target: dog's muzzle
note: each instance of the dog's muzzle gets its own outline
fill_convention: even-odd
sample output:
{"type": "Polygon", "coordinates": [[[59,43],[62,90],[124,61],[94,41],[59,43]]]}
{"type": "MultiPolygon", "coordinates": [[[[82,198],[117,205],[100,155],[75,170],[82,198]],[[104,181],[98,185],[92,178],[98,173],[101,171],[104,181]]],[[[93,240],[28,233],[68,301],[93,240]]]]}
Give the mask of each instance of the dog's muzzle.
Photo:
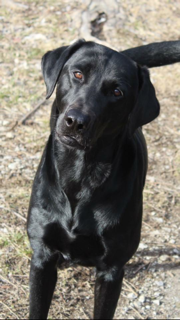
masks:
{"type": "Polygon", "coordinates": [[[76,148],[81,149],[88,150],[90,147],[90,139],[88,138],[89,134],[90,126],[90,121],[91,119],[89,115],[83,113],[79,110],[75,109],[70,109],[65,115],[63,121],[63,129],[59,135],[57,131],[57,133],[63,143],[76,148]]]}

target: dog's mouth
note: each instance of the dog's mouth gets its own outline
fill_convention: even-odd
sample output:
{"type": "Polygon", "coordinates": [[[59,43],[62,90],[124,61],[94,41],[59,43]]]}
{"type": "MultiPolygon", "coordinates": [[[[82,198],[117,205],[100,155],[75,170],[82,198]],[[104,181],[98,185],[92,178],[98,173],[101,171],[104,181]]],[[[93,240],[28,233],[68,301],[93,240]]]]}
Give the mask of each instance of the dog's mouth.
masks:
{"type": "Polygon", "coordinates": [[[62,143],[71,147],[73,147],[80,150],[88,151],[90,148],[90,144],[85,140],[81,138],[81,139],[77,137],[69,135],[59,135],[57,132],[57,134],[59,138],[62,143]]]}
{"type": "Polygon", "coordinates": [[[64,135],[60,137],[61,142],[62,142],[67,145],[78,148],[79,149],[84,149],[84,145],[78,141],[75,137],[67,135],[64,135]]]}

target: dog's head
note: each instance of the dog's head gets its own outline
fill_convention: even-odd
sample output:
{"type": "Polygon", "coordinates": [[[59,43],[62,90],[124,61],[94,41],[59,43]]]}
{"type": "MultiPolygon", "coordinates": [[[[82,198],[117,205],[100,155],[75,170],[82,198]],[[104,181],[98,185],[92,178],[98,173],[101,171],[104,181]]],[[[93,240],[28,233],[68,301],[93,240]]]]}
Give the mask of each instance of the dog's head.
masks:
{"type": "Polygon", "coordinates": [[[86,150],[94,145],[99,139],[114,138],[123,131],[126,126],[130,136],[134,133],[137,128],[155,119],[159,113],[159,104],[156,97],[154,88],[150,80],[149,73],[147,69],[138,65],[124,55],[104,46],[91,42],[86,42],[82,39],[69,46],[61,47],[52,51],[47,52],[42,59],[42,69],[47,91],[47,99],[51,96],[57,83],[56,100],[56,113],[57,117],[55,127],[55,135],[59,139],[66,145],[86,150]]]}

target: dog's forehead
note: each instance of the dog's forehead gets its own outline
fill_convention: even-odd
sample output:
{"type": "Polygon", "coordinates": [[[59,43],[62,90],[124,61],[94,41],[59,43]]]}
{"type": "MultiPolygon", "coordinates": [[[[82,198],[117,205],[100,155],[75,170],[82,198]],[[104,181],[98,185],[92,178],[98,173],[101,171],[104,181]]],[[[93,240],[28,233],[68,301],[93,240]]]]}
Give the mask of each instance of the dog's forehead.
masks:
{"type": "Polygon", "coordinates": [[[89,66],[89,68],[95,69],[99,72],[105,74],[105,73],[114,75],[118,76],[123,74],[130,78],[137,75],[137,67],[136,63],[124,55],[114,50],[104,46],[91,42],[85,42],[83,46],[76,51],[70,59],[70,66],[84,67],[89,66]]]}

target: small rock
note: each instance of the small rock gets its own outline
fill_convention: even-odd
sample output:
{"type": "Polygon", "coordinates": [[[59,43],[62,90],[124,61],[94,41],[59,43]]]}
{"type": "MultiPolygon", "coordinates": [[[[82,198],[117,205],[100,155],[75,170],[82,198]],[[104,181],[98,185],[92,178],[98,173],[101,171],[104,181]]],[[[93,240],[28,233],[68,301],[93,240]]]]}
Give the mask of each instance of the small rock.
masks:
{"type": "Polygon", "coordinates": [[[178,259],[178,261],[180,257],[178,256],[180,255],[173,255],[174,260],[175,259],[178,259]]]}
{"type": "Polygon", "coordinates": [[[145,244],[141,242],[139,245],[139,249],[143,249],[148,248],[148,245],[145,244]]]}
{"type": "Polygon", "coordinates": [[[155,230],[150,233],[152,234],[150,235],[155,236],[160,234],[159,230],[155,230]]]}
{"type": "MultiPolygon", "coordinates": [[[[173,244],[175,244],[175,240],[173,239],[172,238],[169,242],[173,244]]],[[[175,248],[174,250],[176,250],[175,248]]]]}
{"type": "Polygon", "coordinates": [[[128,299],[133,299],[133,300],[138,296],[134,293],[130,293],[127,295],[128,299]]]}
{"type": "Polygon", "coordinates": [[[145,301],[145,296],[143,295],[141,295],[138,300],[140,301],[138,302],[144,303],[145,301]]]}
{"type": "Polygon", "coordinates": [[[150,255],[149,257],[147,256],[144,258],[147,260],[151,260],[152,259],[150,255]]]}
{"type": "Polygon", "coordinates": [[[12,139],[14,138],[14,134],[12,132],[8,132],[6,135],[7,138],[12,139]]]}
{"type": "Polygon", "coordinates": [[[164,282],[162,281],[157,281],[156,280],[155,285],[160,286],[164,286],[164,282]]]}
{"type": "Polygon", "coordinates": [[[180,254],[180,250],[179,250],[175,248],[174,250],[173,248],[173,253],[178,254],[180,254]]]}
{"type": "Polygon", "coordinates": [[[157,151],[156,155],[159,159],[161,156],[162,155],[158,152],[157,151]]]}
{"type": "Polygon", "coordinates": [[[12,164],[11,162],[8,166],[9,169],[13,170],[17,169],[18,164],[14,162],[12,164]]]}
{"type": "Polygon", "coordinates": [[[46,19],[44,17],[41,21],[41,25],[45,25],[46,23],[46,19]]]}
{"type": "Polygon", "coordinates": [[[155,182],[155,177],[154,176],[150,176],[148,174],[146,178],[148,181],[155,182]]]}
{"type": "Polygon", "coordinates": [[[156,297],[158,297],[160,294],[160,292],[155,292],[154,295],[156,297]]]}
{"type": "Polygon", "coordinates": [[[156,299],[152,301],[154,302],[153,303],[159,306],[160,305],[160,301],[156,299]]]}
{"type": "Polygon", "coordinates": [[[149,310],[151,308],[149,307],[151,306],[147,305],[144,307],[149,310]]]}
{"type": "Polygon", "coordinates": [[[154,220],[159,223],[163,223],[164,220],[162,218],[154,217],[154,220]]]}
{"type": "Polygon", "coordinates": [[[154,211],[152,212],[151,213],[152,216],[156,215],[156,212],[154,211]]]}
{"type": "Polygon", "coordinates": [[[8,234],[8,232],[7,228],[0,228],[0,231],[4,233],[8,234]]]}
{"type": "Polygon", "coordinates": [[[9,125],[9,121],[5,120],[3,120],[2,123],[3,126],[5,126],[9,125]]]}
{"type": "Polygon", "coordinates": [[[164,262],[165,261],[169,259],[169,256],[167,255],[163,255],[159,257],[159,260],[164,262]]]}

